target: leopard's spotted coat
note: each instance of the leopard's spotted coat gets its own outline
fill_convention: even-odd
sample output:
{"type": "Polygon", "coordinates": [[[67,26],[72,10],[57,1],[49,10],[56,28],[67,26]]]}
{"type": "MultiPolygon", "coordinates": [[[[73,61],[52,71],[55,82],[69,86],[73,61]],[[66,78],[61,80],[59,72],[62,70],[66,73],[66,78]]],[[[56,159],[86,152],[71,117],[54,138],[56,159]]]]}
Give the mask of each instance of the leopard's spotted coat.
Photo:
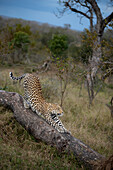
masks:
{"type": "Polygon", "coordinates": [[[61,133],[68,132],[65,128],[62,123],[58,118],[58,117],[63,115],[63,111],[61,107],[57,104],[47,103],[43,97],[42,92],[41,86],[40,83],[38,76],[31,74],[27,73],[19,77],[14,77],[11,71],[10,74],[10,78],[13,80],[19,80],[24,79],[23,83],[24,89],[25,94],[23,98],[24,100],[24,107],[26,108],[30,108],[34,111],[39,115],[40,115],[51,125],[61,133]]]}

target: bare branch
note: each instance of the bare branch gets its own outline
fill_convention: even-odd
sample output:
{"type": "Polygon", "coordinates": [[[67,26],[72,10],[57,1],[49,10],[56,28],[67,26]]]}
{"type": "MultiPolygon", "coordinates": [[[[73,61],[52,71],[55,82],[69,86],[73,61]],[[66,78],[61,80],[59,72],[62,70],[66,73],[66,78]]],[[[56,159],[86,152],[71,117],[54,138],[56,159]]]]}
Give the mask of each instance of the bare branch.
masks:
{"type": "Polygon", "coordinates": [[[102,15],[99,7],[96,1],[94,0],[87,0],[87,1],[92,7],[96,15],[98,20],[102,20],[102,15]]]}
{"type": "Polygon", "coordinates": [[[89,19],[91,18],[85,13],[72,7],[71,6],[68,2],[65,2],[65,7],[69,7],[69,9],[73,12],[78,13],[84,16],[89,19]]]}
{"type": "Polygon", "coordinates": [[[90,5],[89,7],[86,0],[84,3],[86,4],[82,4],[80,0],[75,0],[75,2],[80,4],[81,6],[86,7],[89,9],[90,9],[90,5]]]}
{"type": "Polygon", "coordinates": [[[102,21],[102,32],[106,26],[110,21],[111,23],[111,21],[113,18],[113,11],[111,14],[102,21]]]}

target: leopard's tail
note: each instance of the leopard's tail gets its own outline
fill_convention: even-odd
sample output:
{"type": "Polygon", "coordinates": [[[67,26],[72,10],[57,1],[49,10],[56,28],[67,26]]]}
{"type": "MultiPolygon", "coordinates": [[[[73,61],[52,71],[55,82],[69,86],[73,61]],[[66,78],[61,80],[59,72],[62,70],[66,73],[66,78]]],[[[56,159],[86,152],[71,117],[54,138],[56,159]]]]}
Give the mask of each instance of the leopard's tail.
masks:
{"type": "Polygon", "coordinates": [[[26,75],[26,74],[21,75],[23,76],[18,77],[14,77],[12,71],[11,73],[10,71],[9,76],[12,80],[19,80],[23,79],[26,75]]]}

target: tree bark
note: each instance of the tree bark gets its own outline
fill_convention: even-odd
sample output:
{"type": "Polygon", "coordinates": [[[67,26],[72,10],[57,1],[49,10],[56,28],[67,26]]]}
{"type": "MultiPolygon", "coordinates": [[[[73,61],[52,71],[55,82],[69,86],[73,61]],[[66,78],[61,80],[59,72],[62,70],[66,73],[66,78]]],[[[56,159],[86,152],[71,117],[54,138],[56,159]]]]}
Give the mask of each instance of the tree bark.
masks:
{"type": "Polygon", "coordinates": [[[87,79],[87,85],[89,98],[89,102],[91,105],[95,97],[94,90],[94,85],[97,72],[99,69],[101,59],[102,55],[101,42],[101,38],[103,37],[98,36],[98,35],[97,33],[97,37],[95,41],[94,40],[93,48],[92,59],[88,62],[90,63],[88,68],[87,79]]]}
{"type": "Polygon", "coordinates": [[[0,91],[0,105],[2,105],[12,110],[13,114],[15,118],[31,135],[35,137],[35,139],[40,140],[52,146],[54,146],[60,151],[65,151],[69,153],[73,153],[74,154],[76,159],[82,163],[90,170],[96,168],[98,164],[98,162],[103,161],[104,157],[98,153],[96,152],[87,145],[82,142],[74,137],[70,134],[67,133],[63,134],[60,133],[51,126],[43,119],[37,115],[30,109],[25,109],[23,105],[23,101],[22,96],[21,96],[17,93],[12,92],[8,92],[1,90],[0,91]]]}

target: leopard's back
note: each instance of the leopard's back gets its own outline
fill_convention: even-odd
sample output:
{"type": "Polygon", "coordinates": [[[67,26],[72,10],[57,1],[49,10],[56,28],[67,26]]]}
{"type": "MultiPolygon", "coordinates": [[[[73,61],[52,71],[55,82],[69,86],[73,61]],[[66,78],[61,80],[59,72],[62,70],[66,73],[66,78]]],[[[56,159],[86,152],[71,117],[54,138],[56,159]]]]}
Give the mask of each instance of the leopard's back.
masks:
{"type": "Polygon", "coordinates": [[[42,114],[46,112],[46,105],[47,105],[43,97],[42,92],[41,86],[40,83],[38,76],[30,74],[26,74],[25,79],[24,77],[23,87],[24,85],[25,96],[24,94],[25,99],[30,105],[33,110],[37,112],[41,112],[42,114]]]}
{"type": "Polygon", "coordinates": [[[38,97],[39,96],[41,96],[39,97],[43,99],[41,86],[40,83],[39,78],[38,77],[31,74],[26,74],[25,79],[24,77],[24,82],[23,83],[24,89],[29,96],[33,96],[33,97],[37,96],[38,97]]]}

